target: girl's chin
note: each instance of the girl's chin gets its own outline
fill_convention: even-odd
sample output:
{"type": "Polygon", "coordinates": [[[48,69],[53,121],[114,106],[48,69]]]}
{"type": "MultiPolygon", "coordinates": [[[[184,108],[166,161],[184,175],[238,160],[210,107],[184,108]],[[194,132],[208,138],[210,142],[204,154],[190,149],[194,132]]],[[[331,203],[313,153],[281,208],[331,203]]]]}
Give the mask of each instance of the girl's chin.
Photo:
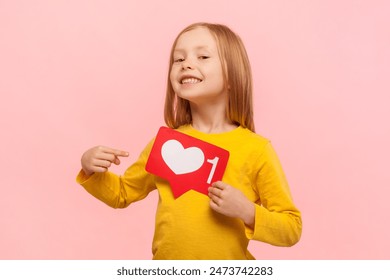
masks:
{"type": "Polygon", "coordinates": [[[191,103],[192,104],[200,106],[202,105],[213,104],[215,105],[220,102],[223,103],[227,102],[225,98],[220,98],[223,96],[219,95],[206,95],[208,94],[200,95],[186,95],[178,94],[178,98],[179,97],[191,103]]]}

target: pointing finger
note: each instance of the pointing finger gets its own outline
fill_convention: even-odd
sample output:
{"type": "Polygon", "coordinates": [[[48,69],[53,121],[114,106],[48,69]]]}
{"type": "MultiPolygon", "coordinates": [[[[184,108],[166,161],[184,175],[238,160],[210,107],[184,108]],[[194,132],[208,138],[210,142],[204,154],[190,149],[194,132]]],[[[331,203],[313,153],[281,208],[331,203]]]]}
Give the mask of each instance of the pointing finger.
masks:
{"type": "Polygon", "coordinates": [[[103,147],[102,150],[103,152],[112,154],[116,156],[126,157],[129,156],[129,153],[126,151],[115,149],[108,147],[103,147]]]}

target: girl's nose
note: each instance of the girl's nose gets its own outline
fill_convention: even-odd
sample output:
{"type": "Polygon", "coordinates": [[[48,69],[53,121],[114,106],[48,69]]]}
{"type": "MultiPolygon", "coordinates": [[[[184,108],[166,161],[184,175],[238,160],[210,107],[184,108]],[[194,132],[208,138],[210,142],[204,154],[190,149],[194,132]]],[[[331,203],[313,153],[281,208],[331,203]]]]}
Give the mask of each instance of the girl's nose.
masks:
{"type": "Polygon", "coordinates": [[[182,62],[182,70],[190,69],[194,69],[193,68],[192,64],[188,59],[182,62]]]}

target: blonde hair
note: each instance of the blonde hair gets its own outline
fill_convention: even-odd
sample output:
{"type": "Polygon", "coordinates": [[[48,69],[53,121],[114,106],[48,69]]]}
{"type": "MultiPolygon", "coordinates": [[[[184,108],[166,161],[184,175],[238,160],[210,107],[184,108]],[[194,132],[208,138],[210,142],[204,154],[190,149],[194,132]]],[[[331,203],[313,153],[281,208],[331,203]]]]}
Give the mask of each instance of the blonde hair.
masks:
{"type": "Polygon", "coordinates": [[[215,38],[217,43],[220,58],[224,75],[224,79],[228,93],[228,101],[226,111],[228,119],[233,123],[249,129],[254,132],[252,89],[252,75],[249,60],[244,46],[240,38],[230,29],[226,25],[205,23],[201,22],[190,25],[181,31],[176,38],[174,42],[171,50],[164,112],[164,118],[168,127],[173,128],[178,128],[179,126],[192,123],[192,119],[190,105],[189,101],[181,98],[176,95],[173,89],[169,76],[173,62],[173,53],[179,38],[182,34],[191,30],[201,27],[207,28],[215,38]]]}

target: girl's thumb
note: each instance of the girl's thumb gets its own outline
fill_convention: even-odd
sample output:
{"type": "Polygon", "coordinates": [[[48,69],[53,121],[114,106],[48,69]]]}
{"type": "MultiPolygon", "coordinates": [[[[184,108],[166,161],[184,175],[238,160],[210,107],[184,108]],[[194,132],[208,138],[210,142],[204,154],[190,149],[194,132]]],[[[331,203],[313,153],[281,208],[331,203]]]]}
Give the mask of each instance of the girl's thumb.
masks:
{"type": "Polygon", "coordinates": [[[120,163],[120,161],[118,157],[116,155],[113,163],[117,165],[121,164],[120,163]]]}

